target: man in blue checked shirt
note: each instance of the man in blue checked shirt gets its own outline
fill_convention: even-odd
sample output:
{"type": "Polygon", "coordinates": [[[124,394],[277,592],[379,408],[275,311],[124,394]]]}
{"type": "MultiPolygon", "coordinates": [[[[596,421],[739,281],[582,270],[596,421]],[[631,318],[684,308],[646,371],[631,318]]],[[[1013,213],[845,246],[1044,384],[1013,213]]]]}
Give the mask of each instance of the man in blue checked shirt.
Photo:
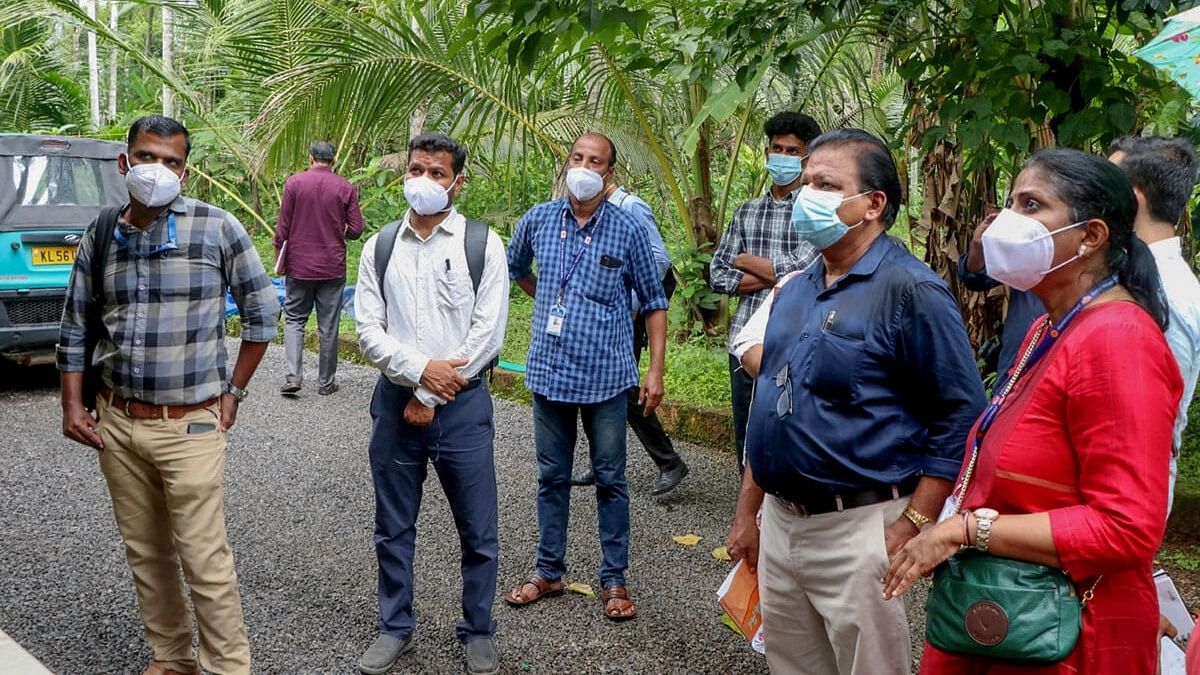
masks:
{"type": "Polygon", "coordinates": [[[544,596],[562,594],[573,457],[579,416],[589,441],[596,487],[602,560],[599,572],[606,617],[617,622],[634,618],[637,611],[625,587],[624,573],[628,565],[629,505],[625,476],[626,454],[626,390],[638,384],[637,366],[633,356],[633,323],[630,310],[630,290],[635,293],[646,321],[650,353],[649,370],[638,395],[645,415],[651,414],[662,400],[667,301],[644,227],[634,216],[606,201],[604,193],[616,163],[616,148],[606,136],[587,132],[572,147],[566,178],[568,197],[535,206],[522,217],[508,247],[509,277],[535,300],[531,341],[527,363],[526,386],[533,392],[534,432],[539,475],[538,499],[539,542],[534,572],[506,595],[506,601],[513,606],[529,605],[544,596]],[[531,266],[536,257],[541,275],[534,276],[531,266]]]}

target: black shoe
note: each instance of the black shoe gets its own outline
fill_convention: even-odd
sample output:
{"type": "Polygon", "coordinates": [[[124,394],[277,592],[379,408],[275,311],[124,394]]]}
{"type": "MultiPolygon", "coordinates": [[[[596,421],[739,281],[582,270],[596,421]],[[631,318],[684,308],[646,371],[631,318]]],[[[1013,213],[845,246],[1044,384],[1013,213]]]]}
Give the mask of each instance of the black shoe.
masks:
{"type": "Polygon", "coordinates": [[[300,392],[302,388],[301,384],[297,382],[288,380],[281,386],[280,391],[281,394],[287,396],[294,396],[300,392]]]}
{"type": "Polygon", "coordinates": [[[594,475],[592,470],[590,469],[574,474],[571,478],[571,484],[575,486],[589,486],[595,483],[594,475]]]}
{"type": "Polygon", "coordinates": [[[359,670],[366,675],[383,675],[392,669],[398,659],[413,648],[413,635],[411,631],[403,640],[387,634],[380,633],[372,644],[360,658],[358,664],[359,670]]]}
{"type": "Polygon", "coordinates": [[[652,491],[652,495],[657,496],[662,495],[674,489],[689,473],[689,468],[681,459],[678,465],[674,468],[661,473],[659,479],[652,491]]]}
{"type": "Polygon", "coordinates": [[[339,385],[335,382],[325,386],[319,387],[318,394],[322,396],[330,395],[336,392],[340,389],[339,385]]]}

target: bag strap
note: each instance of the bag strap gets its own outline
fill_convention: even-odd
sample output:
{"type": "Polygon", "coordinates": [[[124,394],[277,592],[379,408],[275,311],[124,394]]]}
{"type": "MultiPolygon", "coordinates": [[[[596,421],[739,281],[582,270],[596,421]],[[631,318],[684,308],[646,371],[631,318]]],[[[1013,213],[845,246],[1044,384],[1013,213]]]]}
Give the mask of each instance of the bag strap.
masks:
{"type": "Polygon", "coordinates": [[[402,220],[396,220],[384,226],[379,233],[375,243],[375,270],[381,299],[386,300],[385,274],[393,252],[395,242],[403,222],[402,220]]]}
{"type": "Polygon", "coordinates": [[[485,222],[477,220],[467,219],[464,241],[465,254],[474,292],[477,295],[484,267],[489,227],[485,222]]]}
{"type": "Polygon", "coordinates": [[[110,206],[103,208],[97,218],[93,238],[93,245],[90,269],[92,294],[89,303],[102,303],[103,295],[104,272],[107,259],[107,254],[112,242],[117,221],[124,206],[110,206]]]}

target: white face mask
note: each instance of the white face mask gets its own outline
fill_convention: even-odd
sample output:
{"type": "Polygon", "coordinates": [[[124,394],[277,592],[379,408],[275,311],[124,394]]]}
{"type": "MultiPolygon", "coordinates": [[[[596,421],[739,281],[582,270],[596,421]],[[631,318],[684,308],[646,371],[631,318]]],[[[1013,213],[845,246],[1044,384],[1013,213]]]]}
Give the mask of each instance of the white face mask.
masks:
{"type": "Polygon", "coordinates": [[[1057,265],[1053,265],[1054,247],[1052,236],[1079,226],[1088,221],[1080,221],[1051,232],[1039,221],[1006,208],[1001,211],[982,235],[983,252],[987,275],[1017,290],[1027,291],[1037,285],[1047,274],[1080,259],[1080,254],[1068,259],[1057,265]]]}
{"type": "Polygon", "coordinates": [[[584,202],[589,201],[600,193],[604,186],[604,177],[595,171],[582,167],[575,167],[568,170],[566,176],[566,184],[569,192],[578,200],[584,202]]]}
{"type": "Polygon", "coordinates": [[[406,179],[404,185],[404,196],[411,209],[420,215],[427,216],[449,210],[449,188],[444,188],[434,180],[425,176],[419,176],[406,179]]]}
{"type": "Polygon", "coordinates": [[[130,166],[124,177],[130,196],[139,203],[148,207],[157,208],[170,204],[181,192],[181,181],[179,176],[161,163],[144,163],[130,166]]]}

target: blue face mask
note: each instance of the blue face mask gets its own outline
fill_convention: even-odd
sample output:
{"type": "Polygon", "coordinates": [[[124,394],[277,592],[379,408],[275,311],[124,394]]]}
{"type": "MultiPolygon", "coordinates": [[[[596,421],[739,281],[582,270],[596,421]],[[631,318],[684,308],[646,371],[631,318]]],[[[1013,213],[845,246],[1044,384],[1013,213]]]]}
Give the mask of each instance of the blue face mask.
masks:
{"type": "Polygon", "coordinates": [[[780,186],[787,185],[795,181],[800,175],[802,171],[802,157],[773,153],[768,155],[766,166],[774,184],[780,186]]]}
{"type": "Polygon", "coordinates": [[[836,212],[844,202],[869,194],[869,191],[847,197],[839,193],[816,190],[809,185],[804,185],[801,189],[793,207],[792,224],[800,236],[819,250],[823,250],[831,246],[844,237],[849,230],[862,224],[862,221],[852,226],[842,222],[836,212]]]}

